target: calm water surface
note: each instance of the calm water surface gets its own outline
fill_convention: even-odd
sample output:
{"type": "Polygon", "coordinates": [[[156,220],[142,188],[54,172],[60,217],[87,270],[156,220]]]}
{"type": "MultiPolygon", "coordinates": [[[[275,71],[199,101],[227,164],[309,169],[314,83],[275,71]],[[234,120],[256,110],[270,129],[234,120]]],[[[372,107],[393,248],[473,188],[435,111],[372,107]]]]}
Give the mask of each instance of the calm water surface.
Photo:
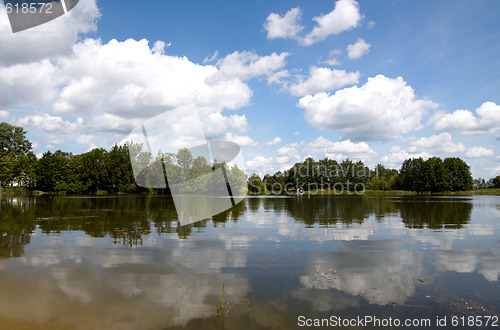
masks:
{"type": "Polygon", "coordinates": [[[172,201],[162,196],[109,196],[103,197],[65,197],[11,198],[2,200],[0,215],[0,328],[151,329],[187,328],[192,329],[299,329],[298,317],[315,318],[373,316],[380,318],[431,319],[434,327],[436,318],[457,316],[500,315],[500,197],[488,196],[460,197],[401,197],[323,196],[295,198],[248,198],[232,209],[209,220],[183,227],[177,226],[176,214],[172,201]],[[225,317],[217,316],[217,301],[221,299],[224,281],[225,317]]]}

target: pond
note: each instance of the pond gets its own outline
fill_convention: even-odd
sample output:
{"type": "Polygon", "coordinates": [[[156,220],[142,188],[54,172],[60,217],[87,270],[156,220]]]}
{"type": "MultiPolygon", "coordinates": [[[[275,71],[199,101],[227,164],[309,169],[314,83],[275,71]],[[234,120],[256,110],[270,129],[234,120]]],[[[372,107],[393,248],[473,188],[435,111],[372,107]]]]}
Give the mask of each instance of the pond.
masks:
{"type": "Polygon", "coordinates": [[[440,328],[480,321],[496,328],[500,327],[500,196],[453,197],[389,196],[356,196],[248,197],[231,209],[211,219],[180,227],[172,200],[165,196],[121,195],[122,196],[9,198],[2,200],[0,218],[0,328],[19,329],[47,328],[54,329],[294,329],[308,325],[339,326],[355,329],[389,328],[388,322],[411,322],[417,329],[430,322],[429,328],[440,328]],[[224,303],[222,312],[218,313],[218,305],[224,303]]]}

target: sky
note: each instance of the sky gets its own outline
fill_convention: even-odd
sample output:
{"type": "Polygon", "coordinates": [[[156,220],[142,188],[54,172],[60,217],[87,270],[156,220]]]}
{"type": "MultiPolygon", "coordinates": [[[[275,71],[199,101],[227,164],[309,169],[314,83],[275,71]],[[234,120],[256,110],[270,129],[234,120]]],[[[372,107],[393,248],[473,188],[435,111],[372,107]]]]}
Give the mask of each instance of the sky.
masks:
{"type": "Polygon", "coordinates": [[[460,157],[470,165],[473,177],[491,178],[500,174],[500,36],[500,1],[357,1],[351,0],[255,1],[168,1],[154,0],[150,2],[81,0],[74,9],[51,22],[17,33],[12,33],[5,7],[0,5],[0,120],[24,127],[37,155],[56,150],[81,153],[96,147],[107,148],[122,143],[138,124],[167,110],[185,107],[196,108],[203,123],[207,139],[234,141],[241,145],[247,172],[270,173],[286,169],[306,157],[361,160],[372,168],[379,163],[398,170],[405,159],[415,157],[460,157]]]}

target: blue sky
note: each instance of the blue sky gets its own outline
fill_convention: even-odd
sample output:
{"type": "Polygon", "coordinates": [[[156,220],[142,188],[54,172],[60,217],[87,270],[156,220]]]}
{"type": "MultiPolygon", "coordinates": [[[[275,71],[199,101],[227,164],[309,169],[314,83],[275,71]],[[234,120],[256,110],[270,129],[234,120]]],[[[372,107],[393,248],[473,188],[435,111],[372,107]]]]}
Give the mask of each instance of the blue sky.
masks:
{"type": "Polygon", "coordinates": [[[293,1],[150,1],[146,6],[130,1],[106,1],[82,0],[71,12],[47,24],[15,34],[11,32],[3,5],[0,13],[0,119],[26,128],[37,154],[58,149],[79,153],[94,147],[109,147],[124,140],[134,126],[168,108],[190,105],[198,106],[209,138],[232,140],[241,144],[248,172],[273,173],[309,156],[316,158],[361,159],[372,168],[377,162],[397,169],[405,158],[423,156],[460,157],[471,165],[473,176],[489,178],[500,174],[499,140],[500,134],[500,29],[498,1],[293,1]]]}

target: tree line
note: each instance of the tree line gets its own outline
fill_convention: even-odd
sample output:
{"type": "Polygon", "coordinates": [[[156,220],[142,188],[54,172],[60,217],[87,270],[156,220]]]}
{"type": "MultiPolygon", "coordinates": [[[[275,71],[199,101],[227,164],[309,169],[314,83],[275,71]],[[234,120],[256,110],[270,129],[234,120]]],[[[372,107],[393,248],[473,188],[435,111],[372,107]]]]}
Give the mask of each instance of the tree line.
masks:
{"type": "MultiPolygon", "coordinates": [[[[168,184],[183,182],[182,191],[202,192],[220,181],[244,183],[246,179],[245,173],[235,166],[230,167],[223,163],[209,163],[204,157],[196,157],[187,149],[180,149],[177,154],[169,153],[161,153],[153,155],[143,150],[141,145],[115,145],[109,151],[103,148],[97,148],[81,154],[73,154],[59,150],[45,152],[39,160],[31,150],[32,144],[26,137],[26,130],[4,122],[0,124],[0,179],[3,187],[15,185],[47,192],[74,194],[87,194],[119,192],[130,193],[142,192],[145,188],[138,187],[136,180],[143,186],[149,187],[162,186],[154,181],[165,182],[163,191],[169,192],[168,184]],[[136,165],[142,169],[135,178],[130,159],[131,151],[136,165]],[[220,167],[224,167],[223,175],[204,176],[220,167]]],[[[261,178],[254,173],[247,180],[248,191],[253,194],[268,193],[283,194],[300,188],[305,191],[323,189],[350,191],[373,190],[401,190],[419,192],[465,191],[475,188],[496,187],[500,188],[500,176],[491,179],[487,182],[483,179],[472,180],[469,166],[461,159],[456,157],[446,158],[433,157],[426,160],[419,158],[406,159],[399,170],[387,168],[379,163],[371,170],[361,161],[344,160],[340,162],[327,158],[316,160],[309,158],[297,163],[286,171],[267,174],[261,178]]]]}
{"type": "MultiPolygon", "coordinates": [[[[248,187],[251,194],[262,194],[266,193],[277,194],[293,193],[297,188],[305,191],[323,189],[334,191],[347,191],[351,192],[369,190],[400,190],[420,193],[429,192],[443,192],[464,191],[483,187],[478,185],[472,178],[468,164],[458,157],[453,157],[442,159],[438,157],[433,157],[426,160],[419,158],[406,159],[399,170],[388,168],[378,163],[372,171],[361,161],[354,161],[347,159],[340,162],[327,158],[316,160],[309,158],[297,163],[286,171],[279,171],[271,175],[267,174],[260,178],[256,173],[249,176],[248,187]]],[[[500,176],[490,180],[490,187],[500,188],[500,176]]]]}
{"type": "Polygon", "coordinates": [[[74,154],[58,150],[54,152],[46,151],[39,160],[31,150],[32,145],[26,137],[26,131],[21,127],[17,127],[4,122],[0,124],[0,178],[2,186],[18,186],[48,192],[62,194],[94,194],[120,192],[126,193],[151,192],[153,187],[155,193],[170,193],[170,187],[175,184],[180,192],[187,193],[202,193],[214,186],[223,187],[230,181],[234,189],[233,193],[238,194],[246,184],[246,174],[236,166],[229,166],[223,162],[212,162],[201,156],[197,157],[187,148],[179,149],[176,154],[159,152],[156,156],[144,150],[141,144],[114,145],[109,151],[103,148],[96,148],[81,154],[74,154]],[[131,160],[132,153],[136,172],[135,178],[131,160]],[[213,172],[215,175],[205,175],[213,172]]]}

